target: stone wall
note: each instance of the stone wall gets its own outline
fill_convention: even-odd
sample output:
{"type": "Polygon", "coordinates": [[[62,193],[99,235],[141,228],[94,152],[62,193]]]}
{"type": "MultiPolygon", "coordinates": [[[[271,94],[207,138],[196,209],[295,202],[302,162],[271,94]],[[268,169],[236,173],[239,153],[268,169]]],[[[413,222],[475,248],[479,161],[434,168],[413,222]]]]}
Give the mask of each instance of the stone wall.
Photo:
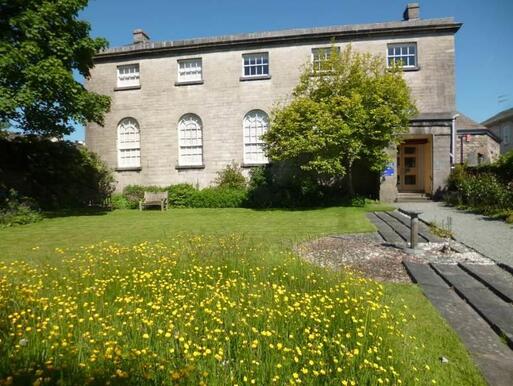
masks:
{"type": "Polygon", "coordinates": [[[484,134],[479,135],[473,134],[467,134],[461,135],[459,134],[457,139],[456,148],[456,163],[466,163],[470,166],[475,166],[481,163],[490,163],[496,161],[500,154],[500,144],[488,135],[484,134]]]}

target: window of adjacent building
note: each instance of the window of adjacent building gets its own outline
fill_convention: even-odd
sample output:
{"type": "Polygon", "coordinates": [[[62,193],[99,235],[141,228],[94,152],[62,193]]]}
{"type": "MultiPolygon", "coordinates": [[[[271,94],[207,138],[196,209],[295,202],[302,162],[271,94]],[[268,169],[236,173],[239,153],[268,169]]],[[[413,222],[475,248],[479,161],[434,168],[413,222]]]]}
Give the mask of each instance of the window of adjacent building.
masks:
{"type": "Polygon", "coordinates": [[[202,123],[200,118],[194,114],[185,114],[180,120],[178,125],[179,143],[179,165],[184,166],[198,166],[203,164],[202,128],[202,123]]]}
{"type": "Polygon", "coordinates": [[[394,63],[399,64],[402,68],[417,68],[417,47],[416,43],[405,43],[403,44],[388,44],[387,60],[388,66],[392,66],[394,63]]]}
{"type": "Polygon", "coordinates": [[[503,144],[506,145],[510,144],[512,140],[512,134],[513,128],[509,125],[505,125],[502,129],[502,136],[503,144]]]}
{"type": "Polygon", "coordinates": [[[268,162],[263,149],[264,142],[261,136],[267,131],[269,124],[269,119],[267,114],[261,110],[252,110],[245,115],[243,123],[244,137],[244,164],[264,164],[268,162]]]}
{"type": "Polygon", "coordinates": [[[140,131],[138,123],[134,118],[125,118],[118,124],[118,167],[123,168],[140,167],[140,131]]]}
{"type": "MultiPolygon", "coordinates": [[[[314,72],[327,71],[331,70],[331,68],[328,68],[329,64],[329,59],[331,55],[333,47],[324,47],[320,48],[312,48],[312,67],[314,72]]],[[[335,47],[336,52],[340,51],[340,47],[335,47]]]]}
{"type": "Polygon", "coordinates": [[[250,77],[265,76],[269,75],[269,57],[267,52],[263,52],[265,53],[245,54],[243,56],[243,77],[250,77]]]}
{"type": "Polygon", "coordinates": [[[130,64],[126,65],[121,65],[117,67],[117,87],[132,87],[140,85],[140,77],[139,64],[130,64]]]}
{"type": "Polygon", "coordinates": [[[202,58],[195,58],[191,59],[178,60],[178,82],[187,82],[202,81],[202,58]]]}

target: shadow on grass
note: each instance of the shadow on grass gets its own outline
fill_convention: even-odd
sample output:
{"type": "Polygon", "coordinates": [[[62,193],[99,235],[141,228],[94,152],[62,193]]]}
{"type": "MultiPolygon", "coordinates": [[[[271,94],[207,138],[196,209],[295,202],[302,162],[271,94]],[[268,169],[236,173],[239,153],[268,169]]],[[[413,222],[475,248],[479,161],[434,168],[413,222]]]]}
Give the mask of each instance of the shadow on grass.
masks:
{"type": "Polygon", "coordinates": [[[53,211],[47,211],[43,212],[43,216],[50,219],[55,218],[67,217],[86,216],[100,216],[105,215],[113,211],[107,208],[77,208],[75,209],[64,209],[53,211]]]}

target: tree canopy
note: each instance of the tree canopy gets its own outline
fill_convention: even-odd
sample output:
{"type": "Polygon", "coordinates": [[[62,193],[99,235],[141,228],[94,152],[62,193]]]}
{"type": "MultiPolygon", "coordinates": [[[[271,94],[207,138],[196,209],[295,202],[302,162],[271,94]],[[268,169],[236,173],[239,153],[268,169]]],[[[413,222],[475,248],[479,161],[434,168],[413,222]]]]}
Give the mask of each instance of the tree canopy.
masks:
{"type": "Polygon", "coordinates": [[[110,106],[110,98],[86,90],[73,76],[73,70],[87,79],[90,75],[89,71],[93,66],[93,56],[99,50],[107,46],[106,39],[89,37],[90,25],[86,22],[78,19],[78,12],[87,5],[88,0],[0,0],[0,121],[8,121],[12,126],[31,133],[49,136],[59,136],[73,132],[73,122],[84,124],[90,120],[103,125],[103,119],[110,106]]]}
{"type": "Polygon", "coordinates": [[[273,112],[269,131],[264,136],[268,156],[274,160],[291,160],[300,166],[302,170],[317,173],[320,181],[331,181],[346,178],[350,195],[354,194],[352,184],[352,170],[355,160],[366,159],[372,170],[381,172],[389,160],[386,152],[387,148],[398,141],[400,135],[408,131],[409,120],[417,111],[411,99],[409,89],[398,67],[388,68],[383,57],[355,51],[349,44],[343,52],[339,52],[336,47],[332,47],[330,55],[316,68],[307,67],[303,72],[288,104],[280,106],[273,112]]]}

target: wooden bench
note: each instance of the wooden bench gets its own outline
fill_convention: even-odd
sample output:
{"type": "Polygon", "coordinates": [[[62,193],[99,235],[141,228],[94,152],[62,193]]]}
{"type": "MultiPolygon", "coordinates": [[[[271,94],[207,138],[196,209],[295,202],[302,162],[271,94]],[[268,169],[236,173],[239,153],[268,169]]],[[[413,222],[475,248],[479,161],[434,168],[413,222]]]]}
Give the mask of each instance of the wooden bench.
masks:
{"type": "Polygon", "coordinates": [[[164,192],[144,192],[144,199],[139,201],[139,209],[142,211],[144,207],[151,206],[160,206],[161,211],[168,209],[168,191],[164,192]]]}

